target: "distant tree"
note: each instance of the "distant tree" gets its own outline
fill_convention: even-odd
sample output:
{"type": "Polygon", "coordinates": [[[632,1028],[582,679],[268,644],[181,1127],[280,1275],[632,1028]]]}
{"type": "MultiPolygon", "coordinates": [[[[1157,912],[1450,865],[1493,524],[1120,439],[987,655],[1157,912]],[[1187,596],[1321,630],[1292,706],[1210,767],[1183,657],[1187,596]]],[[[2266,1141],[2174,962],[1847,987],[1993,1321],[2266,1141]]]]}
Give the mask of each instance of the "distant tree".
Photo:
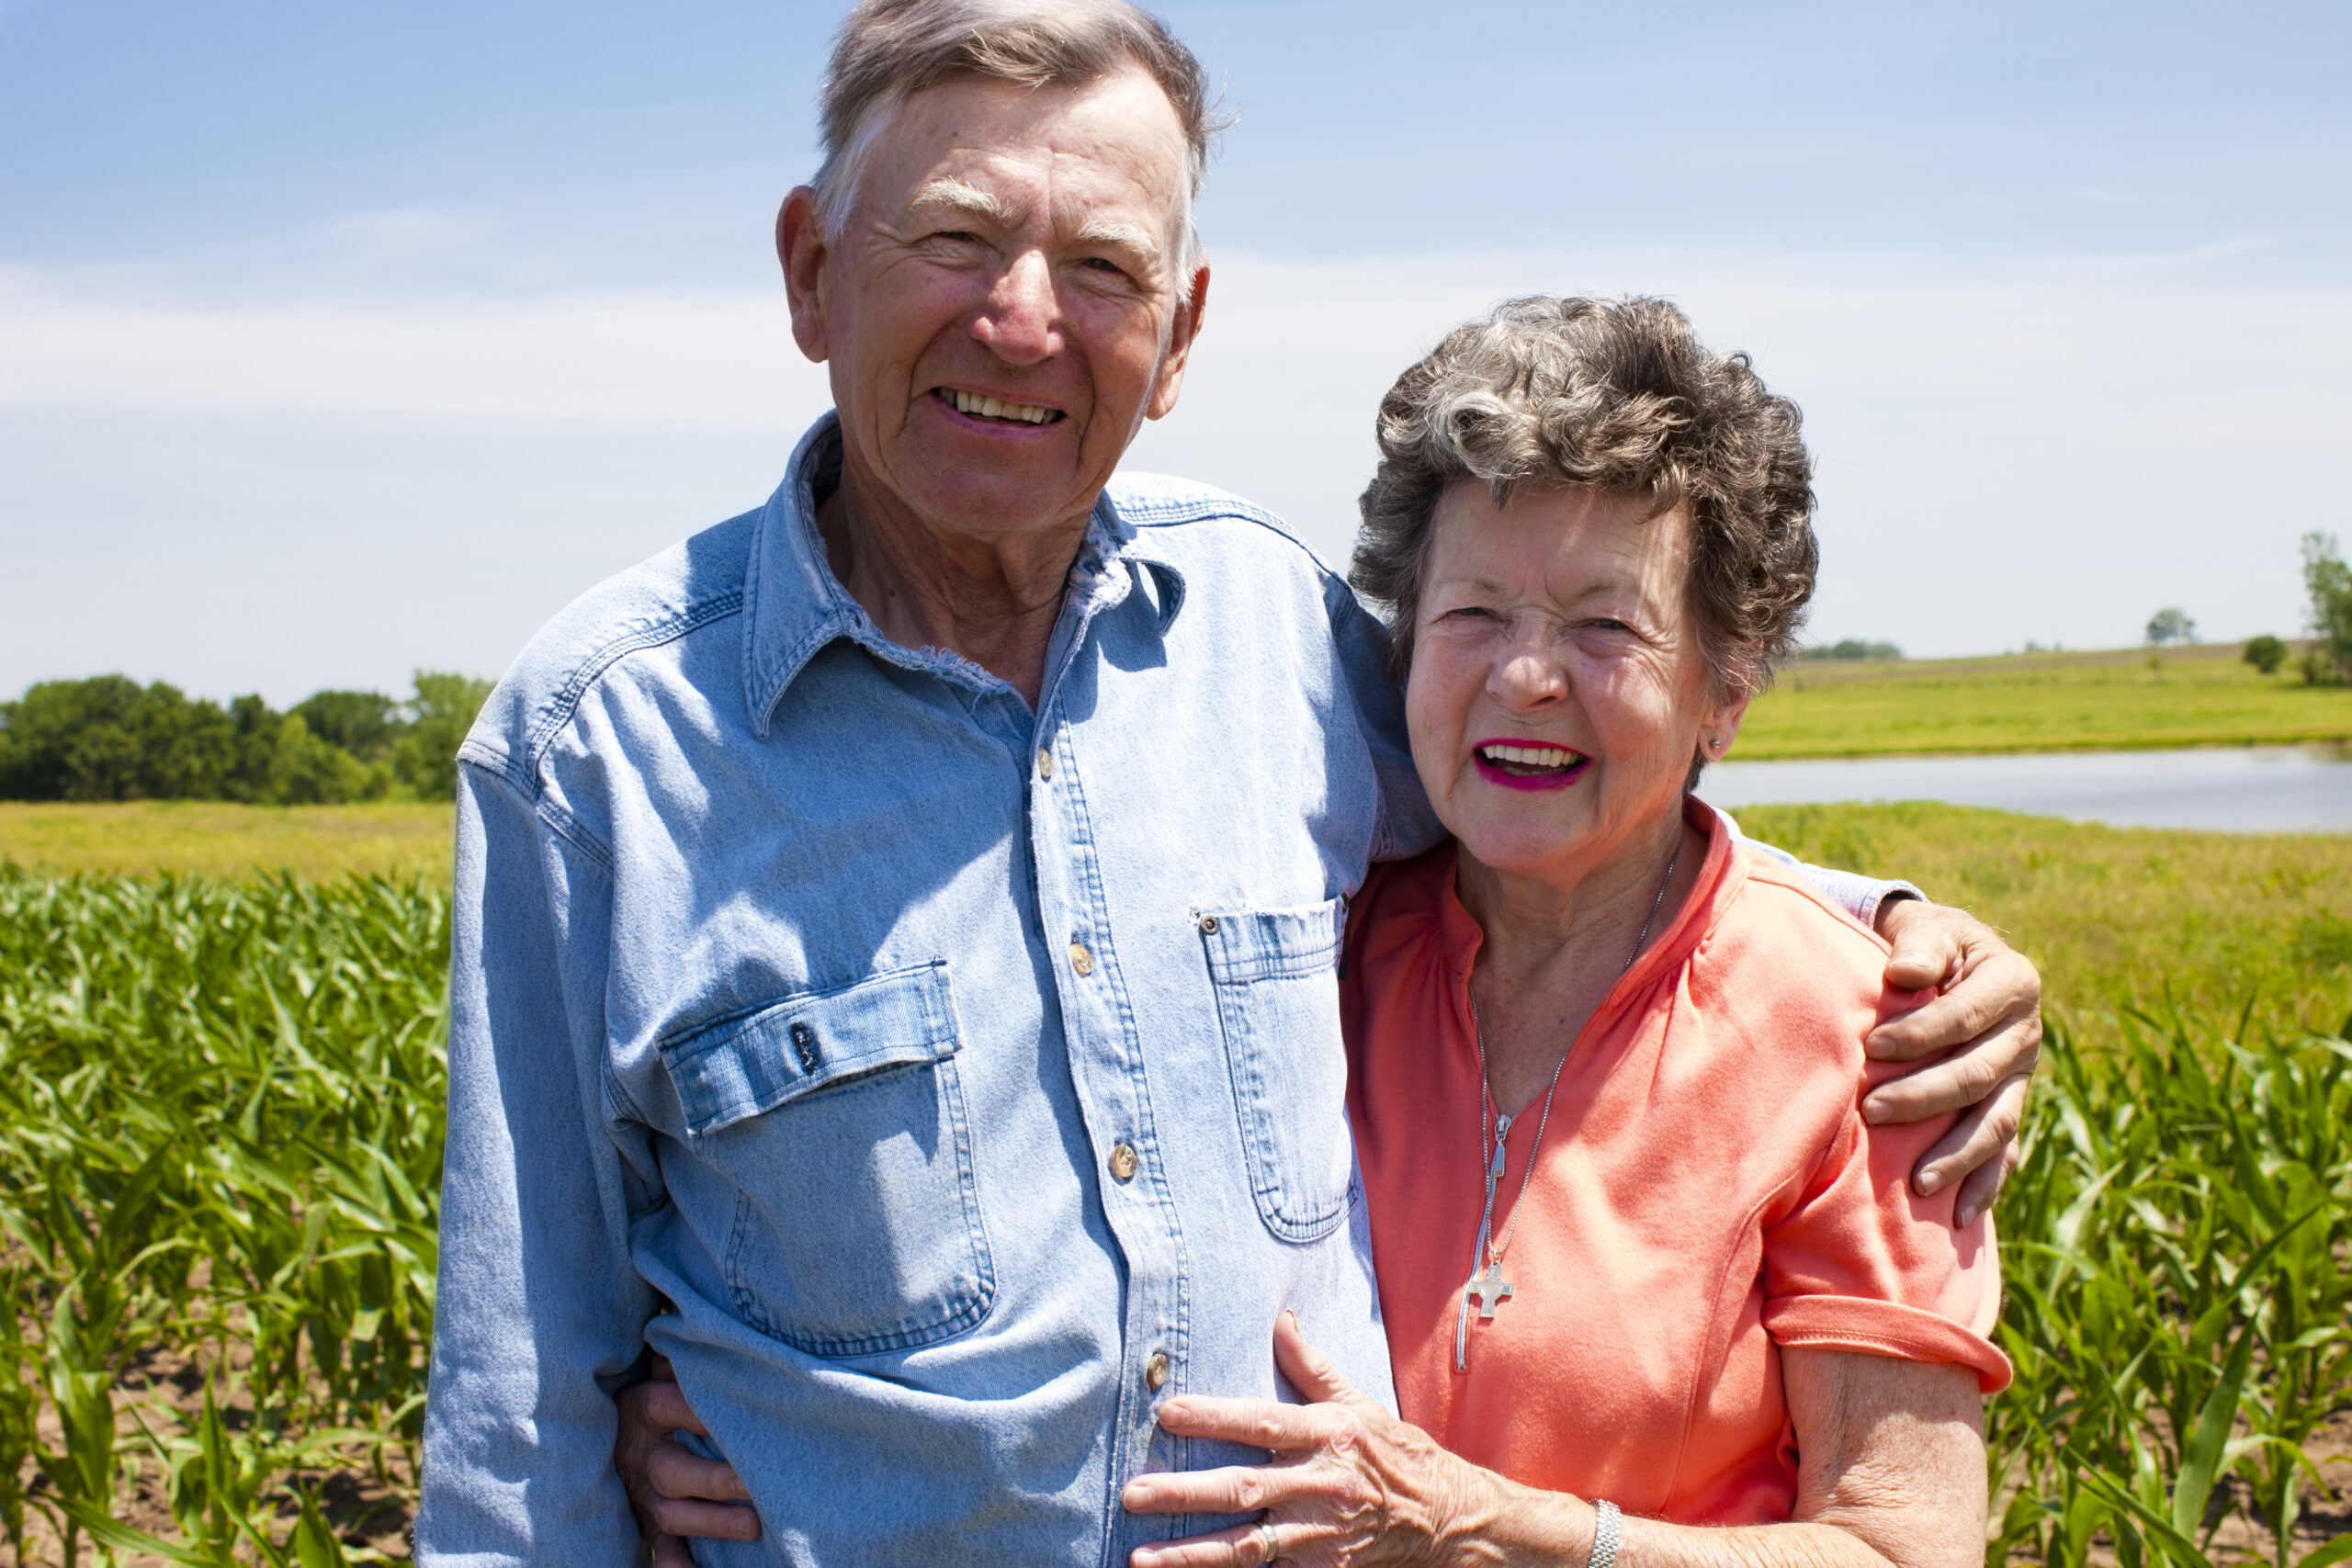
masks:
{"type": "Polygon", "coordinates": [[[403,728],[399,704],[391,697],[377,692],[322,690],[295,705],[288,712],[304,722],[311,736],[339,748],[364,761],[385,757],[403,728]]]}
{"type": "Polygon", "coordinates": [[[2352,683],[2352,567],[2346,564],[2335,536],[2314,531],[2304,536],[2301,542],[2305,581],[2309,600],[2309,625],[2317,640],[2302,660],[2304,678],[2312,683],[2352,683]]]}
{"type": "Polygon", "coordinates": [[[492,691],[492,682],[452,673],[418,671],[413,677],[414,695],[409,704],[409,726],[395,748],[393,765],[400,779],[422,799],[454,799],[456,795],[456,752],[492,691]]]}
{"type": "Polygon", "coordinates": [[[2281,638],[2267,634],[2249,638],[2244,646],[2242,659],[2264,675],[2275,674],[2283,665],[2289,654],[2288,645],[2281,638]]]}
{"type": "Polygon", "coordinates": [[[1891,642],[1868,641],[1856,638],[1847,638],[1834,644],[1811,647],[1804,650],[1804,657],[1810,660],[1899,660],[1904,657],[1902,649],[1891,642]]]}
{"type": "Polygon", "coordinates": [[[40,800],[221,799],[268,804],[331,803],[382,795],[391,785],[389,763],[364,764],[343,748],[311,733],[303,718],[277,713],[257,694],[238,697],[224,707],[161,682],[144,688],[119,674],[84,680],[38,682],[15,702],[0,702],[0,798],[40,800]]]}
{"type": "Polygon", "coordinates": [[[2162,647],[2176,643],[2192,644],[2198,641],[2196,621],[2184,610],[2175,605],[2158,610],[2148,623],[2145,631],[2146,641],[2152,646],[2162,647]]]}
{"type": "Polygon", "coordinates": [[[33,800],[118,801],[142,798],[217,798],[237,762],[236,727],[216,703],[187,699],[178,689],[162,682],[144,688],[119,674],[84,680],[36,682],[18,700],[0,705],[0,797],[33,800]]]}
{"type": "Polygon", "coordinates": [[[390,781],[390,770],[381,762],[370,769],[345,749],[312,734],[301,715],[290,713],[276,720],[266,770],[253,798],[272,805],[336,804],[383,795],[390,781]]]}
{"type": "Polygon", "coordinates": [[[227,711],[234,731],[233,761],[219,792],[223,798],[248,803],[265,800],[283,716],[271,708],[259,694],[248,694],[232,699],[227,711]]]}
{"type": "Polygon", "coordinates": [[[423,799],[448,799],[455,794],[455,751],[492,688],[491,683],[459,675],[419,671],[412,701],[399,705],[375,693],[322,692],[283,715],[256,694],[236,697],[224,707],[160,682],[146,687],[120,675],[35,683],[15,701],[0,701],[0,799],[86,801],[218,799],[272,805],[331,804],[382,796],[397,780],[423,799]]]}

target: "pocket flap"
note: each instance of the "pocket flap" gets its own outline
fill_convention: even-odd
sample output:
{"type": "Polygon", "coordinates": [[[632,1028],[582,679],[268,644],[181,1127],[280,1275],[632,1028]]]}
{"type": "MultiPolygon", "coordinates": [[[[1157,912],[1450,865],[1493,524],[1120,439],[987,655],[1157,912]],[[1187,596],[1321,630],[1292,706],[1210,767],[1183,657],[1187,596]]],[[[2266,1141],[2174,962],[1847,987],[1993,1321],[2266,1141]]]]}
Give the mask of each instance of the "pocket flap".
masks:
{"type": "Polygon", "coordinates": [[[797,994],[660,1042],[661,1052],[682,1100],[689,1135],[708,1134],[836,1082],[878,1070],[945,1059],[960,1048],[944,961],[888,973],[833,990],[797,994]]]}
{"type": "Polygon", "coordinates": [[[1322,904],[1285,910],[1203,911],[1199,921],[1213,977],[1219,982],[1235,983],[1327,973],[1337,966],[1343,925],[1343,902],[1336,899],[1322,904]]]}

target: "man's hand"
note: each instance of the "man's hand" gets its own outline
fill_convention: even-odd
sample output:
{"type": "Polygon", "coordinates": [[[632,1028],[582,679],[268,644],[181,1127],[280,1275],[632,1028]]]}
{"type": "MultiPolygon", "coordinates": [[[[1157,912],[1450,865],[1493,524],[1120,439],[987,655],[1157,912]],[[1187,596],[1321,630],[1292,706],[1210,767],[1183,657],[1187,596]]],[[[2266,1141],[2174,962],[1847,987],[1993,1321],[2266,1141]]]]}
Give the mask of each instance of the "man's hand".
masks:
{"type": "Polygon", "coordinates": [[[619,1417],[614,1453],[614,1466],[623,1481],[643,1535],[652,1551],[655,1568],[693,1568],[693,1559],[683,1537],[756,1540],[762,1532],[758,1514],[748,1505],[749,1494],[729,1464],[700,1458],[670,1438],[680,1429],[707,1437],[708,1433],[681,1393],[668,1360],[656,1356],[650,1379],[624,1389],[616,1397],[619,1417]]]}
{"type": "Polygon", "coordinates": [[[2040,974],[1987,926],[1963,911],[1907,898],[1881,906],[1877,929],[1894,946],[1885,973],[1888,984],[1907,990],[1940,986],[1942,994],[1917,1010],[1881,1025],[1865,1040],[1867,1054],[1878,1061],[1915,1061],[1951,1050],[1941,1061],[1881,1085],[1863,1102],[1864,1118],[1872,1122],[1908,1122],[1966,1108],[1966,1112],[1915,1168],[1911,1183],[1923,1196],[1962,1179],[1954,1221],[1965,1225],[1988,1207],[2019,1156],[2016,1140],[2041,1039],[2040,974]]]}

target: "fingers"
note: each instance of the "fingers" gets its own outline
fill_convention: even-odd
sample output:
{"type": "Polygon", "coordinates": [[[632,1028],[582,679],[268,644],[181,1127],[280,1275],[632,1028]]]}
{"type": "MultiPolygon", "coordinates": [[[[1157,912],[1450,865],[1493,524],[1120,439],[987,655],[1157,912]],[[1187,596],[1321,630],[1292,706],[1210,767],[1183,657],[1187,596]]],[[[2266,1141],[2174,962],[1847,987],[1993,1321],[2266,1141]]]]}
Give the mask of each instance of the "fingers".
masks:
{"type": "Polygon", "coordinates": [[[1978,1104],[2013,1077],[2030,1077],[2037,1066],[2042,1031],[2039,1010],[2007,1020],[1943,1060],[1885,1081],[1871,1091],[1862,1103],[1863,1118],[1871,1124],[1917,1122],[1978,1104]]]}
{"type": "Polygon", "coordinates": [[[749,1501],[750,1495],[734,1469],[725,1461],[702,1458],[678,1444],[665,1443],[650,1451],[646,1470],[653,1491],[662,1497],[725,1502],[749,1501]]]}
{"type": "Polygon", "coordinates": [[[1907,897],[1881,908],[1877,928],[1893,947],[1886,968],[1886,981],[1901,989],[1916,990],[1940,984],[1957,968],[1962,956],[1961,930],[1939,916],[1962,913],[1907,897]]]}
{"type": "Polygon", "coordinates": [[[667,1439],[669,1433],[684,1429],[707,1438],[708,1434],[675,1382],[651,1379],[625,1387],[616,1397],[619,1418],[616,1447],[622,1451],[643,1450],[667,1439]]]}
{"type": "MultiPolygon", "coordinates": [[[[1959,962],[1943,980],[1944,993],[1918,1008],[1880,1024],[1865,1041],[1869,1055],[1877,1060],[1912,1060],[1984,1038],[2009,1023],[2030,1017],[2036,1018],[2032,1037],[2038,1046],[2041,982],[2038,970],[1986,928],[1978,927],[1979,934],[1961,942],[1959,962]]],[[[1890,983],[1898,983],[1892,960],[1887,974],[1890,983]]],[[[1973,919],[1949,912],[1974,926],[1973,919]]]]}
{"type": "Polygon", "coordinates": [[[1130,1555],[1130,1568],[1253,1568],[1267,1561],[1264,1540],[1255,1526],[1239,1526],[1207,1535],[1174,1541],[1155,1543],[1136,1548],[1130,1555]]]}
{"type": "Polygon", "coordinates": [[[668,1358],[656,1352],[650,1355],[649,1377],[653,1381],[673,1383],[677,1381],[673,1364],[668,1358]]]}
{"type": "Polygon", "coordinates": [[[1121,1502],[1128,1512],[1139,1514],[1193,1513],[1252,1513],[1324,1496],[1331,1491],[1330,1477],[1318,1475],[1305,1465],[1235,1466],[1188,1472],[1160,1472],[1135,1478],[1122,1490],[1121,1502]]]}
{"type": "Polygon", "coordinates": [[[1991,1207],[1996,1194],[2022,1156],[2015,1140],[2030,1089],[2030,1077],[2020,1075],[2006,1081],[1980,1106],[1964,1118],[1930,1150],[1913,1175],[1913,1187],[1923,1193],[1938,1190],[1956,1179],[1962,1182],[1954,1211],[1955,1224],[1966,1226],[1991,1207]]]}
{"type": "Polygon", "coordinates": [[[635,1385],[628,1392],[638,1394],[638,1407],[647,1424],[663,1432],[684,1430],[707,1438],[709,1434],[674,1382],[648,1381],[635,1385]]]}
{"type": "MultiPolygon", "coordinates": [[[[1979,1104],[1959,1119],[1916,1166],[1910,1180],[1914,1190],[1926,1197],[1989,1165],[1996,1168],[1989,1188],[1996,1190],[2007,1175],[2006,1151],[2011,1148],[2022,1119],[2028,1079],[2021,1075],[2003,1082],[1979,1104]]],[[[1955,1223],[1968,1224],[1984,1205],[1981,1201],[1974,1212],[1955,1208],[1955,1223]]],[[[1990,1190],[1979,1186],[1978,1197],[1989,1201],[1990,1190]]]]}
{"type": "Polygon", "coordinates": [[[687,1544],[676,1537],[665,1534],[655,1534],[650,1538],[650,1544],[652,1551],[654,1568],[695,1568],[687,1544]]]}
{"type": "Polygon", "coordinates": [[[643,1518],[650,1519],[660,1533],[677,1538],[753,1540],[759,1538],[762,1527],[756,1511],[745,1506],[659,1496],[646,1498],[639,1506],[643,1518]]]}
{"type": "Polygon", "coordinates": [[[1293,1405],[1270,1401],[1184,1395],[1166,1401],[1159,1414],[1159,1426],[1173,1435],[1214,1438],[1275,1451],[1309,1450],[1346,1428],[1361,1427],[1348,1407],[1335,1404],[1293,1405]]]}
{"type": "Polygon", "coordinates": [[[1278,1317],[1273,1338],[1277,1369],[1307,1403],[1368,1404],[1337,1371],[1323,1354],[1307,1341],[1294,1312],[1286,1310],[1278,1317]]]}

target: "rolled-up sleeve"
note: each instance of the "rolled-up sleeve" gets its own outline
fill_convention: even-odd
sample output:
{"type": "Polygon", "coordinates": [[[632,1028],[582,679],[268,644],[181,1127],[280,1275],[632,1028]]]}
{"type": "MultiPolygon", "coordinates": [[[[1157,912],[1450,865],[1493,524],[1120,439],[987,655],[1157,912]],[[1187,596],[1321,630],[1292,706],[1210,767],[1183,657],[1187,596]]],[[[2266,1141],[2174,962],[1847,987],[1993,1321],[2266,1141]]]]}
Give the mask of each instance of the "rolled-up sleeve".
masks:
{"type": "MultiPolygon", "coordinates": [[[[1991,1339],[2000,1311],[2000,1278],[1990,1215],[1956,1229],[1952,1223],[1958,1183],[1923,1198],[1911,1189],[1906,1173],[1951,1123],[1951,1116],[1915,1123],[1868,1125],[1857,1111],[1849,1112],[1794,1208],[1764,1235],[1764,1330],[1781,1346],[1838,1349],[1969,1367],[1987,1394],[2008,1385],[2013,1369],[1991,1339]]],[[[1893,1070],[1873,1065],[1873,1081],[1893,1070]]]]}
{"type": "Polygon", "coordinates": [[[621,1160],[603,1085],[600,977],[611,890],[597,858],[548,827],[516,781],[474,756],[471,744],[459,781],[449,1028],[449,1100],[438,1285],[416,1557],[429,1563],[629,1563],[639,1555],[636,1526],[610,1460],[616,1416],[611,1394],[639,1359],[654,1298],[629,1261],[627,1228],[633,1195],[643,1207],[645,1177],[621,1160]]]}

